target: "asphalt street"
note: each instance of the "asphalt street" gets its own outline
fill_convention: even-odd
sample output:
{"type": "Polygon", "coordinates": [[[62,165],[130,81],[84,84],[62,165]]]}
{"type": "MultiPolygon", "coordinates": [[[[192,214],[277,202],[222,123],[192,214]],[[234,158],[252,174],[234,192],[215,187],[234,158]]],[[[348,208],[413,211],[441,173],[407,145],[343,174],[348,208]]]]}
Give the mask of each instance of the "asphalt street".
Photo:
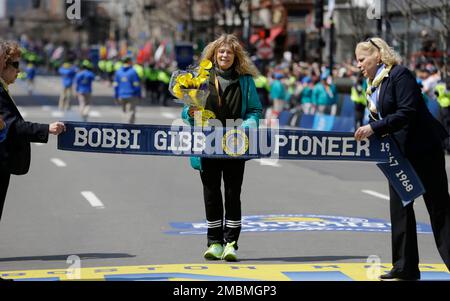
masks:
{"type": "MultiPolygon", "coordinates": [[[[210,264],[201,257],[206,248],[205,221],[201,181],[198,173],[191,169],[188,158],[67,152],[56,149],[56,137],[52,136],[47,144],[33,144],[31,169],[27,176],[12,176],[0,228],[0,273],[9,271],[63,269],[68,267],[67,257],[74,255],[79,256],[83,268],[96,267],[189,264],[201,265],[210,264]]],[[[389,264],[391,260],[390,246],[388,190],[387,181],[374,163],[327,161],[281,161],[254,160],[247,162],[242,195],[242,210],[244,217],[244,228],[239,243],[239,264],[250,265],[365,263],[370,255],[377,255],[381,262],[389,264]]],[[[38,77],[34,94],[28,97],[23,83],[16,84],[11,91],[26,120],[45,123],[61,120],[79,120],[76,104],[67,112],[57,111],[57,100],[61,87],[57,77],[38,77]]],[[[94,89],[93,105],[89,122],[121,122],[120,108],[113,103],[112,90],[106,83],[96,82],[94,89]]],[[[442,264],[429,228],[429,219],[422,198],[415,202],[416,217],[424,233],[418,235],[421,263],[426,264],[442,264]]],[[[145,103],[138,108],[137,124],[169,124],[180,115],[180,106],[152,106],[145,103]]],[[[447,172],[450,173],[450,157],[447,155],[447,172]]]]}

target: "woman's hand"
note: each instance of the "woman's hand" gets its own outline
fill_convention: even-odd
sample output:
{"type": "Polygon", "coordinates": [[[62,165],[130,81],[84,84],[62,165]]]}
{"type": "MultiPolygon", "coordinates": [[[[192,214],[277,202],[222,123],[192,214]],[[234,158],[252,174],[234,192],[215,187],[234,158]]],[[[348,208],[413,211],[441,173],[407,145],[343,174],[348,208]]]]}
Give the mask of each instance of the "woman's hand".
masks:
{"type": "Polygon", "coordinates": [[[354,136],[357,141],[363,140],[371,136],[374,132],[370,125],[365,125],[363,126],[358,128],[355,132],[354,136]]]}
{"type": "Polygon", "coordinates": [[[6,126],[6,125],[2,118],[0,116],[0,131],[4,129],[6,126]]]}
{"type": "Polygon", "coordinates": [[[67,129],[64,124],[65,123],[60,122],[56,122],[49,125],[49,133],[53,134],[54,135],[58,135],[67,129]]]}
{"type": "Polygon", "coordinates": [[[195,114],[196,111],[200,111],[200,109],[198,107],[194,106],[190,106],[189,109],[188,113],[191,118],[194,118],[195,114]]]}

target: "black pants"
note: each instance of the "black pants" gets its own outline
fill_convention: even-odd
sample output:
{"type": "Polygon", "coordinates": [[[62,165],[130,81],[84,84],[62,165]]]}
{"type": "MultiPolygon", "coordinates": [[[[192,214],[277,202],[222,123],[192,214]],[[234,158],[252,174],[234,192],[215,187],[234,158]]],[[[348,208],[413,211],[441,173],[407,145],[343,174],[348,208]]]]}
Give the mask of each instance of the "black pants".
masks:
{"type": "MultiPolygon", "coordinates": [[[[450,272],[450,198],[448,190],[448,185],[447,176],[445,168],[445,158],[442,149],[431,154],[417,158],[409,158],[416,172],[420,178],[425,188],[426,192],[423,196],[429,214],[435,241],[439,252],[445,264],[450,272]]],[[[418,268],[419,260],[417,241],[416,222],[412,202],[404,208],[398,195],[390,185],[390,206],[392,229],[392,259],[394,270],[397,272],[413,276],[421,275],[418,268]]]]}
{"type": "Polygon", "coordinates": [[[8,173],[5,174],[5,173],[0,172],[0,221],[1,219],[2,213],[5,201],[8,188],[10,179],[10,174],[8,173]]]}
{"type": "MultiPolygon", "coordinates": [[[[202,159],[202,170],[200,174],[202,180],[207,223],[208,224],[207,239],[207,245],[209,246],[214,243],[218,243],[222,244],[226,243],[237,242],[241,231],[241,202],[240,197],[245,165],[245,161],[238,159],[202,159]],[[222,175],[224,180],[225,212],[225,223],[223,222],[224,214],[224,208],[221,189],[222,175]]],[[[235,247],[237,250],[237,243],[235,247]]]]}

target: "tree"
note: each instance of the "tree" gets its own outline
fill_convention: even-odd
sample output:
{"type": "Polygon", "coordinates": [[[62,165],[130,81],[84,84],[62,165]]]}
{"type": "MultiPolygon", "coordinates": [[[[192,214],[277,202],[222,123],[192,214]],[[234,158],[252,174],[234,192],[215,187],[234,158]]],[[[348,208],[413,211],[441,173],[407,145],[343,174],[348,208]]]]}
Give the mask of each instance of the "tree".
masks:
{"type": "MultiPolygon", "coordinates": [[[[442,46],[443,73],[442,76],[443,80],[448,83],[448,51],[450,35],[449,36],[450,28],[449,22],[450,10],[450,0],[438,0],[434,1],[424,0],[393,0],[392,2],[400,11],[406,19],[407,23],[407,31],[412,21],[413,21],[431,33],[433,33],[440,38],[442,46]],[[442,26],[442,29],[437,29],[437,26],[431,26],[421,21],[415,13],[415,7],[426,12],[440,22],[442,26]]],[[[409,59],[409,47],[407,47],[406,51],[405,51],[407,59],[409,59]]],[[[409,45],[407,40],[406,46],[410,46],[409,45]]]]}
{"type": "Polygon", "coordinates": [[[366,22],[367,18],[366,13],[366,9],[358,6],[357,7],[354,0],[347,0],[347,4],[349,5],[350,11],[349,9],[351,22],[354,30],[352,31],[353,41],[355,47],[357,43],[365,39],[367,34],[366,31],[366,22]]]}

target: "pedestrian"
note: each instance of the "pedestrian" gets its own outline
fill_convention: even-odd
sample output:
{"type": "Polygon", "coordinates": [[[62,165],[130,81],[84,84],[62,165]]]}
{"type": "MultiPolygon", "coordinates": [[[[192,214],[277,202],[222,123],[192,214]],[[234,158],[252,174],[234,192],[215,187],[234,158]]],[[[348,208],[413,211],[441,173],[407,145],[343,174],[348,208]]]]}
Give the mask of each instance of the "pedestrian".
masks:
{"type": "Polygon", "coordinates": [[[312,101],[314,105],[316,113],[320,114],[324,114],[329,113],[332,115],[336,115],[336,109],[332,110],[334,105],[334,108],[337,103],[338,98],[337,91],[336,87],[332,81],[331,75],[328,70],[321,74],[319,82],[314,86],[312,94],[312,101]]]}
{"type": "MultiPolygon", "coordinates": [[[[7,133],[7,126],[4,120],[3,121],[3,116],[0,115],[0,200],[5,198],[4,194],[6,194],[6,189],[3,188],[5,184],[3,182],[7,180],[2,175],[4,170],[6,170],[5,158],[6,154],[5,144],[2,142],[6,139],[7,133]]],[[[5,65],[6,53],[6,48],[4,42],[0,41],[0,75],[3,70],[5,65]]],[[[3,206],[3,202],[0,202],[0,219],[3,206]]],[[[0,277],[0,281],[4,281],[9,280],[0,277]]],[[[0,87],[2,86],[0,83],[0,87]]]]}
{"type": "Polygon", "coordinates": [[[71,100],[73,96],[73,81],[75,77],[77,72],[77,68],[73,65],[71,60],[67,60],[58,70],[58,71],[62,78],[63,89],[60,96],[59,101],[59,110],[65,111],[69,109],[71,100]]]}
{"type": "MultiPolygon", "coordinates": [[[[217,123],[224,125],[229,121],[243,120],[242,127],[256,127],[259,121],[262,110],[253,78],[258,75],[258,71],[241,45],[237,37],[231,34],[224,34],[214,41],[208,44],[202,55],[202,60],[207,59],[213,62],[209,82],[210,93],[206,102],[205,109],[213,111],[216,115],[217,123]]],[[[214,159],[191,157],[191,166],[200,171],[200,176],[203,186],[203,192],[207,224],[207,250],[203,257],[209,260],[222,259],[229,261],[237,261],[238,239],[242,228],[241,205],[241,194],[245,165],[245,160],[239,159],[214,159]],[[224,207],[221,188],[222,176],[224,183],[225,191],[224,193],[225,205],[224,207]]],[[[183,119],[192,124],[194,123],[193,117],[198,108],[185,106],[182,115],[183,119]]]]}
{"type": "Polygon", "coordinates": [[[115,97],[116,101],[121,105],[123,114],[123,121],[131,124],[135,124],[136,107],[138,102],[141,97],[141,82],[139,77],[132,64],[132,57],[125,57],[123,60],[123,66],[119,68],[115,74],[114,79],[115,97]]]}
{"type": "MultiPolygon", "coordinates": [[[[357,140],[362,140],[374,135],[379,138],[388,134],[398,146],[403,155],[411,162],[425,189],[424,199],[428,211],[435,240],[438,250],[446,266],[450,271],[450,200],[447,177],[445,166],[445,159],[442,142],[449,135],[442,126],[429,112],[422,97],[420,88],[411,72],[405,67],[400,65],[400,58],[386,42],[379,38],[372,38],[358,44],[355,51],[358,67],[362,73],[368,80],[368,86],[366,91],[370,116],[369,124],[358,128],[354,135],[357,140]]],[[[412,202],[404,207],[399,196],[391,185],[389,185],[392,246],[392,270],[388,273],[380,276],[380,280],[415,280],[420,279],[419,262],[415,216],[412,202]]]]}
{"type": "Polygon", "coordinates": [[[258,96],[263,107],[263,110],[262,115],[264,116],[265,112],[270,105],[269,95],[270,91],[270,87],[268,78],[265,75],[261,74],[254,79],[256,88],[257,90],[258,96]]]}
{"type": "Polygon", "coordinates": [[[277,116],[284,110],[285,106],[286,90],[284,85],[282,82],[283,77],[284,79],[284,75],[281,70],[276,70],[272,75],[272,81],[270,85],[270,99],[273,105],[273,110],[275,115],[277,116]]]}
{"type": "Polygon", "coordinates": [[[25,70],[27,83],[28,95],[32,95],[34,88],[34,82],[36,74],[36,67],[32,61],[28,62],[27,66],[25,70]]]}
{"type": "MultiPolygon", "coordinates": [[[[30,142],[34,142],[47,143],[49,134],[59,135],[65,129],[65,125],[60,122],[56,122],[49,124],[44,124],[28,122],[24,120],[8,90],[8,86],[15,81],[19,73],[19,63],[21,52],[18,44],[14,42],[2,42],[0,48],[3,48],[5,53],[5,64],[3,69],[0,69],[0,115],[8,127],[8,132],[5,140],[0,144],[0,220],[11,175],[23,175],[28,172],[30,164],[30,142]]],[[[0,62],[2,56],[0,52],[0,62]]]]}
{"type": "Polygon", "coordinates": [[[79,109],[81,117],[83,121],[87,121],[89,113],[91,102],[92,88],[92,84],[95,79],[95,74],[91,71],[93,67],[91,62],[85,59],[82,63],[80,73],[79,71],[75,77],[75,80],[77,97],[79,104],[79,109]]]}
{"type": "Polygon", "coordinates": [[[300,94],[300,98],[301,106],[303,113],[307,115],[311,115],[314,113],[312,99],[312,94],[314,86],[314,84],[312,81],[311,77],[307,76],[303,78],[301,82],[303,87],[300,94]]]}
{"type": "MultiPolygon", "coordinates": [[[[439,112],[438,116],[440,121],[447,131],[450,131],[450,91],[445,83],[442,81],[435,86],[435,94],[437,101],[439,105],[439,112]]],[[[447,138],[444,144],[444,148],[450,155],[450,138],[447,138]]]]}
{"type": "Polygon", "coordinates": [[[363,76],[359,75],[354,81],[353,85],[351,89],[351,99],[354,105],[354,112],[355,116],[354,117],[355,120],[354,127],[355,130],[363,125],[363,121],[365,116],[366,104],[367,103],[365,89],[366,91],[366,82],[363,76]]]}

